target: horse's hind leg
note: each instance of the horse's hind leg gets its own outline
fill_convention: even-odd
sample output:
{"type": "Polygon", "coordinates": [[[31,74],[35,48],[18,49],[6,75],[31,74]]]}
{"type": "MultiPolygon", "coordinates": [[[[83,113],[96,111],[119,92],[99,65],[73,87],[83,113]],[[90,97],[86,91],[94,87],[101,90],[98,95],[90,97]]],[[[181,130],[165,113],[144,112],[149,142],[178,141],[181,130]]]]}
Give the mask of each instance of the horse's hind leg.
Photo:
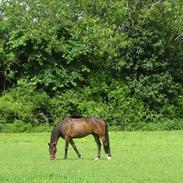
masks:
{"type": "Polygon", "coordinates": [[[97,135],[93,135],[96,143],[97,145],[97,149],[98,149],[97,153],[96,160],[99,160],[100,159],[101,151],[101,143],[99,137],[97,135]]]}
{"type": "Polygon", "coordinates": [[[81,158],[81,155],[78,150],[72,138],[70,141],[70,143],[77,154],[79,159],[81,158]]]}
{"type": "Polygon", "coordinates": [[[108,141],[105,136],[102,136],[101,139],[102,140],[105,153],[108,154],[108,160],[112,159],[111,158],[111,155],[109,143],[109,139],[108,141]]]}

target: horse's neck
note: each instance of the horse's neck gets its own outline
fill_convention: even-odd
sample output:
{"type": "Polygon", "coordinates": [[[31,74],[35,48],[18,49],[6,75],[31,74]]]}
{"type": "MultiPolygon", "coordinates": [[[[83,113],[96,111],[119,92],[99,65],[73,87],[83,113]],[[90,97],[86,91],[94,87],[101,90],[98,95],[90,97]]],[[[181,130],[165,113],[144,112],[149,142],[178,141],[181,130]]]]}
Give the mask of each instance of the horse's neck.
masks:
{"type": "Polygon", "coordinates": [[[59,133],[59,131],[56,127],[52,132],[50,141],[51,143],[56,142],[56,144],[60,136],[59,133]]]}

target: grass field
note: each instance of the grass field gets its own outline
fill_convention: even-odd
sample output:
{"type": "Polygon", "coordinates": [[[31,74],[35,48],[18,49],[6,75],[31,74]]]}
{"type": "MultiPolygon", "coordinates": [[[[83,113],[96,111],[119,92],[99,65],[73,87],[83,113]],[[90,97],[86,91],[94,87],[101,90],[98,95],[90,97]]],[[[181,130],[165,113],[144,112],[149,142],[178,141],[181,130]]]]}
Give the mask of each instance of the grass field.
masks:
{"type": "Polygon", "coordinates": [[[75,140],[76,144],[82,155],[82,160],[78,160],[76,155],[71,147],[69,147],[68,160],[62,160],[64,151],[63,152],[64,144],[61,140],[58,145],[58,150],[57,159],[53,161],[48,160],[48,150],[47,143],[49,140],[49,134],[45,133],[29,134],[24,133],[14,134],[0,134],[0,182],[3,183],[71,183],[152,183],[183,183],[183,132],[178,131],[176,132],[111,132],[110,134],[112,158],[110,161],[106,159],[106,156],[102,150],[102,159],[98,161],[94,160],[96,153],[96,144],[91,136],[81,139],[75,140]]]}

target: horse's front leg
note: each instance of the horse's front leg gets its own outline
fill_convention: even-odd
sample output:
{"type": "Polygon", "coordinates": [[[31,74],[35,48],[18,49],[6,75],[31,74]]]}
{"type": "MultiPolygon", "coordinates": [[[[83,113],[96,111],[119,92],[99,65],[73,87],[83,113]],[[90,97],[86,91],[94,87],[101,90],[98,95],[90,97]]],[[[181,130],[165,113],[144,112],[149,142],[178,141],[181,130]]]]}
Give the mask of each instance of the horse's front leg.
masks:
{"type": "Polygon", "coordinates": [[[72,138],[70,141],[70,143],[77,154],[79,159],[81,158],[81,155],[78,150],[72,138]]]}
{"type": "Polygon", "coordinates": [[[67,155],[69,143],[69,138],[67,137],[65,137],[65,150],[64,159],[67,159],[67,155]]]}

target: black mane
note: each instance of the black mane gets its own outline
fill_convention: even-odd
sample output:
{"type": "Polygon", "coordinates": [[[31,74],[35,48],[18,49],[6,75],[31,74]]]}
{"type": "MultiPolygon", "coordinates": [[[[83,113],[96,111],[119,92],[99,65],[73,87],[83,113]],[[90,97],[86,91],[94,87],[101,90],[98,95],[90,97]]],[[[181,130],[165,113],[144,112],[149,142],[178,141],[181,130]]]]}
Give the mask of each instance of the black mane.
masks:
{"type": "Polygon", "coordinates": [[[77,118],[75,119],[79,118],[82,118],[84,116],[76,115],[71,115],[70,118],[77,118]]]}

